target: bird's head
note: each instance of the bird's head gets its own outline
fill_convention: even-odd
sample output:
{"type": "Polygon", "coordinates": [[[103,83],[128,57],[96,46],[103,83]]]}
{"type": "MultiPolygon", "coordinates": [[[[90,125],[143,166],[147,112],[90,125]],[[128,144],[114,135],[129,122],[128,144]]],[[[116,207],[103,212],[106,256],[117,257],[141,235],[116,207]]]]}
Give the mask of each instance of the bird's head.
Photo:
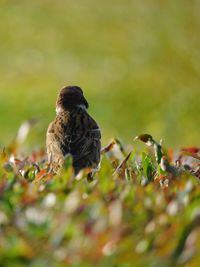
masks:
{"type": "Polygon", "coordinates": [[[88,103],[83,94],[83,92],[81,88],[77,86],[68,86],[63,88],[62,88],[58,96],[56,103],[56,112],[59,113],[66,110],[72,109],[77,107],[81,107],[86,109],[89,107],[88,103]]]}

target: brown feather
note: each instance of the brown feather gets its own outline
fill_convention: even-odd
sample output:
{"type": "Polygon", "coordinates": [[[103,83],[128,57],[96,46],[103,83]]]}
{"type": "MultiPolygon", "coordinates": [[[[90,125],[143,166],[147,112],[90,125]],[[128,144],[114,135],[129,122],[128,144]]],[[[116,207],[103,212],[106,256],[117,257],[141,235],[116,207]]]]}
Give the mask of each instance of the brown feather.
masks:
{"type": "MultiPolygon", "coordinates": [[[[46,140],[47,146],[48,161],[51,165],[53,170],[55,171],[63,166],[64,161],[67,154],[71,154],[73,158],[73,165],[76,175],[82,168],[97,168],[100,161],[100,157],[101,143],[100,144],[101,135],[100,130],[95,120],[87,113],[85,101],[84,99],[83,102],[79,101],[83,96],[82,92],[76,90],[77,94],[81,94],[81,97],[73,103],[79,103],[76,105],[74,107],[72,102],[69,106],[64,106],[60,111],[57,115],[54,121],[48,127],[46,140]]],[[[63,99],[64,103],[67,103],[66,99],[63,99]]],[[[70,95],[68,92],[67,96],[72,100],[69,96],[70,95]]],[[[73,98],[75,94],[73,92],[73,98]]],[[[62,106],[62,103],[58,104],[62,106]]]]}

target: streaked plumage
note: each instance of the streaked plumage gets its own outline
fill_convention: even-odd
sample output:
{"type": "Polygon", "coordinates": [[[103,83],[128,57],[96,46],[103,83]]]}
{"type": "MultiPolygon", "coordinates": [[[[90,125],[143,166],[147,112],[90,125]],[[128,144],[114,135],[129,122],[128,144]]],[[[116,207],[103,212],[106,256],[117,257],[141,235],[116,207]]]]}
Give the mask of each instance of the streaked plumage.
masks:
{"type": "Polygon", "coordinates": [[[100,153],[101,145],[100,141],[101,137],[100,129],[95,121],[87,112],[88,104],[80,87],[74,86],[69,86],[62,89],[58,97],[56,104],[56,108],[57,114],[55,120],[51,122],[48,128],[46,141],[48,160],[51,166],[52,170],[56,172],[59,168],[63,166],[64,161],[67,154],[71,154],[73,159],[73,166],[76,175],[81,169],[88,168],[97,168],[100,160],[100,153]]]}

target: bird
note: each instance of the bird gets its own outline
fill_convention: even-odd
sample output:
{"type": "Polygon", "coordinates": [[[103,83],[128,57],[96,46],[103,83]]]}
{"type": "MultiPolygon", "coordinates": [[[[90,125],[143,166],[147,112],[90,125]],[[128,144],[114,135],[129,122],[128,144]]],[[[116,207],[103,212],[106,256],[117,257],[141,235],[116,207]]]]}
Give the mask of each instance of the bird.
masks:
{"type": "Polygon", "coordinates": [[[99,168],[101,148],[101,132],[97,123],[88,113],[89,104],[84,96],[83,91],[79,86],[67,86],[62,88],[58,95],[56,103],[56,117],[48,126],[46,137],[46,145],[48,161],[51,170],[55,173],[59,172],[63,168],[65,160],[68,155],[72,155],[72,164],[75,176],[83,169],[87,168],[95,172],[99,168]]]}

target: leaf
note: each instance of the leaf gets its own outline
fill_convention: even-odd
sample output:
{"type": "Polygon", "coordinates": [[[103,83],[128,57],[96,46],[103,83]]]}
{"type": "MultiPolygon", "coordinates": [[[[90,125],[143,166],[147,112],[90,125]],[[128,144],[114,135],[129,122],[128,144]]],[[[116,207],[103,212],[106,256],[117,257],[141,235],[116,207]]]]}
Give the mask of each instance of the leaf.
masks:
{"type": "Polygon", "coordinates": [[[161,161],[160,166],[163,171],[170,173],[174,176],[178,176],[180,172],[179,173],[179,169],[174,166],[170,165],[170,163],[168,161],[166,156],[163,156],[161,159],[161,161]]]}
{"type": "Polygon", "coordinates": [[[161,145],[157,143],[154,143],[154,144],[153,148],[154,146],[155,157],[158,164],[160,164],[162,156],[163,156],[162,149],[161,145]]]}
{"type": "Polygon", "coordinates": [[[73,158],[72,157],[69,153],[65,159],[64,165],[64,169],[66,170],[72,167],[73,158]]]}
{"type": "Polygon", "coordinates": [[[123,154],[124,155],[125,155],[125,151],[121,141],[120,142],[119,138],[116,137],[114,140],[117,145],[119,146],[120,150],[123,154]]]}
{"type": "Polygon", "coordinates": [[[196,147],[190,147],[186,148],[182,148],[181,150],[182,152],[188,154],[186,153],[193,154],[198,154],[196,153],[200,152],[200,148],[196,147]]]}
{"type": "Polygon", "coordinates": [[[44,178],[44,177],[48,175],[47,169],[42,169],[36,176],[34,181],[35,183],[39,181],[44,178]]]}
{"type": "Polygon", "coordinates": [[[25,140],[27,138],[28,134],[33,126],[38,122],[38,119],[34,118],[28,120],[23,122],[19,128],[16,138],[17,145],[18,144],[22,144],[25,140]]]}
{"type": "Polygon", "coordinates": [[[134,140],[139,140],[143,142],[148,146],[153,146],[155,142],[152,137],[151,135],[147,134],[142,134],[140,135],[135,137],[134,140]]]}
{"type": "Polygon", "coordinates": [[[173,252],[171,257],[173,262],[177,261],[177,260],[183,252],[184,250],[186,241],[189,235],[195,228],[199,227],[200,223],[200,216],[198,216],[192,220],[188,225],[186,225],[182,231],[182,232],[176,247],[173,252]]]}
{"type": "Polygon", "coordinates": [[[116,143],[114,139],[113,141],[112,141],[105,147],[101,150],[101,154],[103,154],[109,152],[111,149],[112,151],[112,149],[116,143]]]}
{"type": "Polygon", "coordinates": [[[158,164],[161,162],[161,159],[163,155],[162,148],[160,144],[155,141],[151,135],[147,134],[142,134],[138,136],[136,136],[134,140],[139,140],[145,143],[147,146],[152,147],[154,148],[154,152],[156,160],[158,164]]]}
{"type": "Polygon", "coordinates": [[[126,164],[129,158],[130,158],[131,152],[126,156],[126,157],[119,165],[114,172],[113,175],[117,174],[122,177],[123,177],[125,176],[126,164]]]}
{"type": "Polygon", "coordinates": [[[154,175],[154,171],[152,163],[152,160],[150,155],[145,155],[147,154],[143,153],[142,158],[142,165],[145,177],[147,177],[148,181],[149,182],[153,180],[154,175]]]}

